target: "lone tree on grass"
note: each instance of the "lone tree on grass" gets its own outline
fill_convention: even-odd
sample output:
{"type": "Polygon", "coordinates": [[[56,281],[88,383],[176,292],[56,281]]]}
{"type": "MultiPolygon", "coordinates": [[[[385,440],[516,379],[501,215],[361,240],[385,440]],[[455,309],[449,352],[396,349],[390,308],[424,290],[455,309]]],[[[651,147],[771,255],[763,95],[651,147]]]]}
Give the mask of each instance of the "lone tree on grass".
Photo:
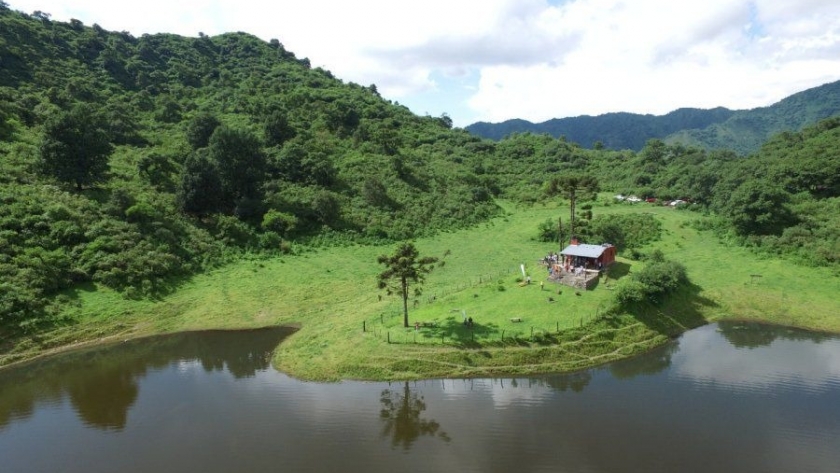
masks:
{"type": "Polygon", "coordinates": [[[420,285],[424,282],[425,277],[433,268],[438,259],[434,257],[419,257],[419,252],[412,243],[402,243],[396,250],[393,255],[380,255],[377,259],[378,263],[385,265],[387,269],[378,276],[378,289],[386,289],[388,295],[398,292],[401,296],[403,301],[404,327],[409,327],[408,316],[408,301],[410,285],[414,285],[414,295],[418,297],[421,293],[420,285]]]}

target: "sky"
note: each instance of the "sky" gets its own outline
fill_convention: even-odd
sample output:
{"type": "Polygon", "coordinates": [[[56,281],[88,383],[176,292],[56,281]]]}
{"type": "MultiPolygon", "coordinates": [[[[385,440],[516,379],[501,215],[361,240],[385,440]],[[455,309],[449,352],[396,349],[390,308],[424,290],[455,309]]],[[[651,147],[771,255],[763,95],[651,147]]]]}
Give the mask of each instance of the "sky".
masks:
{"type": "Polygon", "coordinates": [[[418,115],[450,116],[459,128],[478,121],[499,122],[517,117],[538,123],[552,118],[620,112],[664,114],[681,107],[746,109],[770,105],[796,92],[840,79],[840,0],[822,0],[496,0],[149,0],[126,2],[111,0],[5,0],[12,9],[30,13],[40,10],[60,22],[73,18],[114,31],[127,31],[135,36],[164,32],[195,37],[200,32],[211,36],[241,30],[267,40],[278,39],[288,50],[348,82],[375,86],[383,97],[407,106],[418,115]]]}

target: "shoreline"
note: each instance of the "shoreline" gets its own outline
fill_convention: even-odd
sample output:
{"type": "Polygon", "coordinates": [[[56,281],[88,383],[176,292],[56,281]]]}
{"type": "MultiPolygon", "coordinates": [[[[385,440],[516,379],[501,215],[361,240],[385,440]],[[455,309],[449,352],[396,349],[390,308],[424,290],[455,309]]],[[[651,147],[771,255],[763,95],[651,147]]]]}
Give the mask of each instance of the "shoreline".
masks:
{"type": "MultiPolygon", "coordinates": [[[[471,366],[472,374],[454,370],[449,373],[442,372],[434,376],[419,378],[414,377],[402,378],[382,377],[378,378],[346,376],[326,381],[370,381],[374,382],[428,379],[462,379],[507,376],[562,374],[592,369],[612,362],[635,357],[656,349],[678,338],[688,331],[708,325],[723,322],[754,324],[793,329],[818,334],[840,336],[840,330],[831,330],[812,328],[805,326],[780,323],[769,319],[758,319],[750,317],[735,316],[718,318],[663,339],[657,343],[647,345],[641,350],[634,350],[633,343],[623,345],[608,353],[600,354],[582,363],[568,369],[558,370],[549,369],[541,370],[535,365],[510,366],[506,369],[499,367],[477,365],[471,366]],[[622,354],[626,349],[630,349],[630,353],[622,354]]],[[[185,333],[236,331],[246,331],[287,328],[293,330],[289,337],[296,335],[303,327],[298,323],[285,324],[256,327],[230,328],[202,328],[171,332],[147,333],[125,338],[117,334],[95,339],[81,341],[48,349],[33,356],[0,365],[0,370],[15,369],[23,365],[74,351],[107,346],[125,342],[185,333]]],[[[526,351],[539,350],[562,351],[562,344],[539,346],[498,347],[436,348],[435,351],[450,353],[471,353],[515,350],[526,351]]],[[[271,364],[273,368],[303,382],[323,382],[325,379],[312,379],[300,376],[278,364],[276,355],[287,339],[284,339],[274,350],[271,364]]],[[[556,358],[541,366],[563,365],[571,360],[556,358]]],[[[644,341],[640,341],[635,345],[642,345],[644,341]]],[[[9,356],[3,353],[0,358],[9,356]]]]}
{"type": "Polygon", "coordinates": [[[293,330],[292,334],[301,328],[300,324],[291,323],[287,324],[256,327],[234,328],[201,328],[170,332],[151,332],[138,334],[134,336],[124,337],[116,334],[103,337],[75,342],[50,348],[29,357],[7,363],[2,363],[3,359],[11,355],[4,353],[0,353],[0,371],[9,368],[13,368],[25,364],[54,356],[58,356],[79,350],[101,347],[150,338],[162,337],[179,334],[190,333],[234,331],[246,331],[284,328],[293,330]]]}
{"type": "MultiPolygon", "coordinates": [[[[176,291],[159,300],[129,300],[118,293],[98,286],[74,293],[75,302],[61,317],[70,323],[27,336],[3,339],[0,369],[72,349],[149,336],[188,331],[290,326],[300,329],[282,342],[272,357],[272,366],[301,380],[382,380],[472,376],[503,373],[527,374],[577,370],[643,352],[702,324],[727,320],[751,321],[840,335],[840,302],[835,296],[840,279],[831,269],[796,266],[784,259],[758,258],[748,249],[725,244],[693,228],[694,214],[650,207],[664,227],[663,239],[655,246],[686,267],[690,284],[657,306],[648,304],[633,309],[633,314],[611,314],[605,322],[603,308],[609,307],[613,286],[645,262],[619,257],[623,272],[581,295],[562,287],[544,291],[536,284],[520,287],[521,261],[537,261],[548,246],[533,239],[533,228],[558,212],[558,207],[517,208],[485,224],[416,241],[421,255],[446,255],[446,265],[431,272],[409,315],[411,322],[433,322],[433,327],[416,330],[402,327],[402,301],[376,290],[377,256],[392,252],[392,246],[359,246],[324,248],[298,255],[240,260],[185,280],[176,291]],[[460,323],[463,310],[476,320],[475,329],[467,329],[460,323]],[[485,253],[492,247],[492,258],[474,258],[485,253]],[[757,282],[750,274],[764,274],[757,282]]],[[[598,207],[604,214],[636,212],[633,208],[622,206],[598,207]]],[[[539,282],[544,268],[526,264],[527,272],[539,282]]]]}

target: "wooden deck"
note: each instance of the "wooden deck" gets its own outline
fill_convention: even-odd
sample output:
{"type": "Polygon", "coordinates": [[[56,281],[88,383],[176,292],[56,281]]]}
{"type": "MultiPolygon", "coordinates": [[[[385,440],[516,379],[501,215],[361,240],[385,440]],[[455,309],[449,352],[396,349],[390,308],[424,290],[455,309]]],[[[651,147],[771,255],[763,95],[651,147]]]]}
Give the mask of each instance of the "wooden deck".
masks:
{"type": "Polygon", "coordinates": [[[553,282],[580,289],[586,290],[591,288],[596,282],[600,275],[599,271],[595,270],[584,270],[576,274],[572,271],[566,271],[562,269],[553,273],[548,280],[553,282]]]}

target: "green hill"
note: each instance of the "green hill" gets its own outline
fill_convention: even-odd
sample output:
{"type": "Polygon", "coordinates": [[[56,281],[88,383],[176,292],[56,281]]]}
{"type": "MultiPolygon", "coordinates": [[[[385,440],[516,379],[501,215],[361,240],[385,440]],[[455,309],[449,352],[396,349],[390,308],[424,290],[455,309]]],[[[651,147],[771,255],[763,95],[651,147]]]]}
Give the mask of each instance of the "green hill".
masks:
{"type": "Polygon", "coordinates": [[[798,131],[823,119],[840,114],[840,81],[836,81],[795,94],[771,106],[736,112],[725,121],[700,129],[684,129],[666,137],[664,141],[709,149],[728,149],[744,155],[757,151],[763,143],[776,134],[785,131],[798,131]]]}
{"type": "Polygon", "coordinates": [[[466,126],[467,130],[479,136],[495,140],[499,140],[513,133],[531,132],[537,134],[545,133],[554,137],[564,137],[568,140],[586,147],[602,146],[609,149],[620,150],[626,149],[639,151],[650,138],[662,138],[683,129],[690,128],[704,128],[710,125],[723,122],[733,115],[733,111],[720,107],[708,110],[685,108],[679,109],[662,116],[646,115],[627,113],[611,113],[595,116],[583,116],[554,119],[535,124],[525,120],[515,119],[496,124],[480,122],[466,126]]]}
{"type": "Polygon", "coordinates": [[[172,291],[180,278],[249,252],[290,252],[300,245],[393,241],[471,225],[497,213],[492,182],[476,172],[481,140],[451,126],[448,118],[419,117],[379,96],[376,87],[347,83],[287,51],[278,40],[264,41],[243,32],[193,38],[165,34],[134,36],[126,32],[112,32],[74,20],[68,23],[51,21],[48,14],[26,15],[0,4],[0,249],[0,319],[4,325],[25,327],[56,315],[54,308],[73,301],[73,290],[91,281],[122,291],[129,297],[147,297],[172,291]],[[91,153],[94,140],[103,155],[91,153]]]}
{"type": "Polygon", "coordinates": [[[797,131],[820,120],[840,114],[840,81],[802,91],[770,106],[750,110],[734,111],[720,107],[709,110],[685,108],[660,116],[625,113],[612,113],[596,116],[583,116],[557,119],[535,124],[519,118],[496,124],[480,122],[465,127],[468,131],[484,138],[499,140],[513,133],[529,132],[537,134],[546,133],[554,137],[561,137],[586,147],[602,146],[608,149],[640,151],[649,139],[662,139],[669,143],[677,143],[709,150],[726,149],[741,154],[748,154],[755,151],[774,134],[784,131],[797,131]]]}

